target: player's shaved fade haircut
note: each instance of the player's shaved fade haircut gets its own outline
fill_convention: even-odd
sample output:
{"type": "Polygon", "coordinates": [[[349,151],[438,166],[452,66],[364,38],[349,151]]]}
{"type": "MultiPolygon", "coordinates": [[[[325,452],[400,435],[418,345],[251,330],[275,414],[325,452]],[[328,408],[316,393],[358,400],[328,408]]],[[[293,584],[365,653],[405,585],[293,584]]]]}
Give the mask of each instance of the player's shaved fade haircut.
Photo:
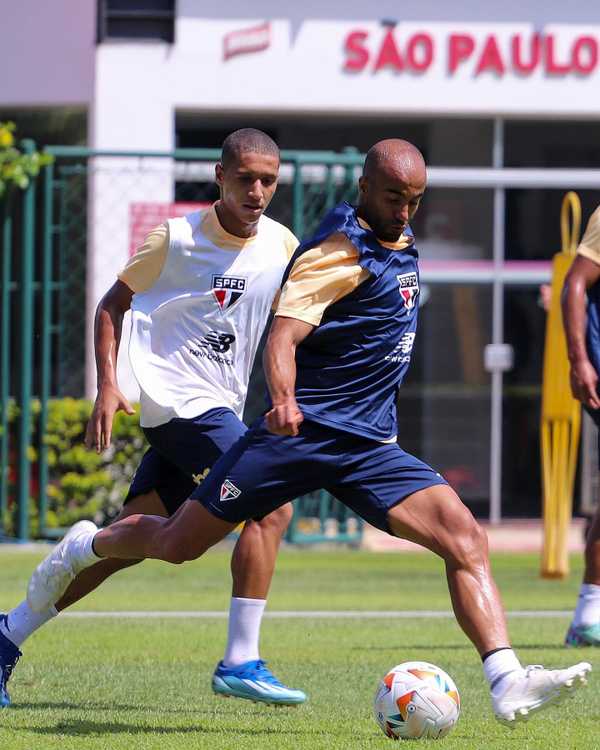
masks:
{"type": "Polygon", "coordinates": [[[386,139],[375,144],[368,150],[363,169],[363,176],[372,177],[392,165],[409,173],[421,171],[425,172],[426,168],[424,157],[416,146],[407,141],[399,139],[386,139]]]}
{"type": "Polygon", "coordinates": [[[279,148],[272,138],[262,131],[252,128],[245,128],[232,132],[224,141],[222,147],[221,163],[224,168],[237,161],[242,153],[247,152],[252,152],[272,156],[279,160],[280,156],[279,148]]]}

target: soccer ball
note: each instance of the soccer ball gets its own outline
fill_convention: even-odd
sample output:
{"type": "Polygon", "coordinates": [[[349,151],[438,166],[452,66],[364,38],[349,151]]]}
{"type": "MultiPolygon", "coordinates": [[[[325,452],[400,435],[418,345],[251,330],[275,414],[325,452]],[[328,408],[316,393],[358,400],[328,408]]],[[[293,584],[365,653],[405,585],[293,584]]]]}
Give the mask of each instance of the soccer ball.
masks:
{"type": "Polygon", "coordinates": [[[394,666],[379,683],[374,700],[374,712],[376,721],[387,736],[392,739],[416,739],[421,738],[438,739],[446,736],[458,720],[460,711],[460,697],[455,684],[448,674],[438,667],[425,662],[413,661],[394,666]]]}

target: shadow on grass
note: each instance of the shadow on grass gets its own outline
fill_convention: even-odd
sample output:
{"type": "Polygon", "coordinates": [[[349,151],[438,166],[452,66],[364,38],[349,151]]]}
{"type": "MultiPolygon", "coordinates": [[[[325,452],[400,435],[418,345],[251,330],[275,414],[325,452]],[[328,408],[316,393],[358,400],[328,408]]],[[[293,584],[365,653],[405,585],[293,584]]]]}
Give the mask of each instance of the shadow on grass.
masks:
{"type": "MultiPolygon", "coordinates": [[[[470,643],[460,644],[448,644],[438,643],[434,644],[412,643],[405,643],[382,646],[364,645],[366,646],[354,646],[349,650],[356,651],[379,651],[384,652],[391,651],[396,652],[400,649],[406,650],[411,649],[415,651],[423,650],[430,651],[470,651],[474,648],[470,643]]],[[[565,645],[557,641],[549,644],[513,644],[513,648],[519,650],[546,650],[550,651],[557,650],[565,650],[565,645]]]]}
{"type": "MultiPolygon", "coordinates": [[[[136,705],[122,704],[118,704],[110,702],[103,703],[99,702],[83,702],[77,703],[64,701],[60,702],[46,701],[38,702],[20,702],[11,704],[10,709],[10,713],[21,710],[38,710],[51,709],[58,710],[62,709],[75,710],[105,710],[142,711],[151,708],[140,704],[136,705]]],[[[161,709],[161,711],[169,713],[176,712],[186,712],[190,709],[161,709]]]]}
{"type": "MultiPolygon", "coordinates": [[[[112,722],[102,722],[86,720],[61,721],[51,726],[41,727],[23,727],[26,731],[41,735],[61,735],[76,736],[124,734],[149,734],[156,735],[195,734],[243,735],[259,737],[272,735],[281,736],[282,731],[281,727],[271,728],[250,729],[237,726],[230,727],[202,725],[177,727],[131,724],[112,722]]],[[[323,731],[292,729],[286,725],[285,734],[293,734],[299,736],[328,735],[323,731]]]]}
{"type": "Polygon", "coordinates": [[[450,644],[446,645],[440,644],[423,644],[407,643],[405,642],[401,644],[395,644],[384,646],[375,646],[371,645],[359,646],[354,646],[349,650],[356,651],[380,651],[385,652],[389,651],[398,652],[400,648],[405,651],[411,649],[416,651],[420,650],[435,651],[468,651],[473,650],[473,646],[469,643],[463,644],[450,644]]]}

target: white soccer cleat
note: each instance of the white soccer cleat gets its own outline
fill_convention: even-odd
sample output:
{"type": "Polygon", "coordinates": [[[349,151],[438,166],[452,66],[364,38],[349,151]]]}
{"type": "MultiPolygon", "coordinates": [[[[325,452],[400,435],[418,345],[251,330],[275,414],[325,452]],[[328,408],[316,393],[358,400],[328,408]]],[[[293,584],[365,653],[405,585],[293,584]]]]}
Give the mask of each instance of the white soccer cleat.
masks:
{"type": "Polygon", "coordinates": [[[32,610],[36,612],[40,612],[55,604],[61,597],[77,574],[87,565],[76,557],[74,545],[90,534],[93,536],[98,530],[97,526],[89,521],[80,521],[75,524],[42,562],[35,569],[29,581],[27,591],[27,600],[32,610]]]}
{"type": "Polygon", "coordinates": [[[527,666],[524,670],[507,675],[503,680],[503,690],[496,695],[492,694],[493,710],[498,721],[513,729],[518,721],[527,721],[530,715],[559,703],[574,693],[577,688],[587,684],[586,676],[593,668],[586,661],[565,669],[548,670],[539,665],[527,666]]]}

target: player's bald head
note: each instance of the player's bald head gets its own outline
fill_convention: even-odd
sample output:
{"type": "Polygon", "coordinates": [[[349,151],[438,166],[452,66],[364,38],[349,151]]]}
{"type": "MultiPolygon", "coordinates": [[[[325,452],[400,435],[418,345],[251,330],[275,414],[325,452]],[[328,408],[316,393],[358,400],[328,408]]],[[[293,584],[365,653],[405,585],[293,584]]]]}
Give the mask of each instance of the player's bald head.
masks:
{"type": "Polygon", "coordinates": [[[278,146],[272,138],[262,131],[254,128],[245,128],[232,132],[224,141],[222,147],[221,163],[224,169],[231,165],[239,162],[240,157],[242,153],[250,152],[273,157],[279,161],[280,159],[280,154],[278,146]]]}
{"type": "Polygon", "coordinates": [[[418,149],[408,141],[397,139],[388,139],[377,142],[368,152],[365,161],[362,176],[359,181],[359,198],[358,213],[370,226],[378,238],[385,241],[394,242],[399,238],[417,210],[421,199],[425,191],[427,176],[424,158],[418,149]]]}
{"type": "Polygon", "coordinates": [[[398,139],[385,139],[374,144],[369,150],[366,157],[363,170],[363,176],[372,179],[376,179],[380,176],[395,177],[399,178],[408,184],[426,183],[426,167],[424,158],[418,148],[406,140],[398,139]]]}

